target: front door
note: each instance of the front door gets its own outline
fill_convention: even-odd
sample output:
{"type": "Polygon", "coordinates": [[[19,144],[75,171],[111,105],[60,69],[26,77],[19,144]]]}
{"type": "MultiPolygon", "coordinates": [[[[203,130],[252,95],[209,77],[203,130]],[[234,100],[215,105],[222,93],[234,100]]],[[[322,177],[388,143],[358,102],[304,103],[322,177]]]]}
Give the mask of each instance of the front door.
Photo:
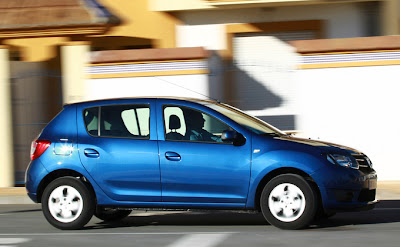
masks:
{"type": "Polygon", "coordinates": [[[155,202],[161,202],[161,189],[157,138],[154,107],[154,99],[130,104],[118,105],[95,106],[85,109],[78,109],[82,114],[84,124],[79,124],[79,151],[81,160],[84,166],[96,182],[107,195],[111,198],[118,201],[155,202]]]}
{"type": "Polygon", "coordinates": [[[231,129],[228,125],[209,114],[189,107],[177,105],[163,105],[159,102],[157,107],[159,114],[162,113],[164,123],[157,126],[164,129],[164,140],[159,140],[161,178],[162,186],[162,202],[171,202],[190,203],[190,205],[212,204],[216,206],[221,205],[244,206],[247,198],[250,175],[251,145],[249,140],[244,146],[235,146],[231,143],[226,143],[221,140],[221,135],[224,130],[231,129]]]}

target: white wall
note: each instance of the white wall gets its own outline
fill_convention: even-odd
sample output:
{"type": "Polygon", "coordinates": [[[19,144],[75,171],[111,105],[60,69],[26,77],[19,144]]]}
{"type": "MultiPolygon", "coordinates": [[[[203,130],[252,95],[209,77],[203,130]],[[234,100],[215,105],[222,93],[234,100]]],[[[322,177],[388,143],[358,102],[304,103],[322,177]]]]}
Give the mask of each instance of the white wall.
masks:
{"type": "Polygon", "coordinates": [[[400,66],[375,66],[371,67],[338,68],[297,70],[298,90],[297,107],[298,115],[296,124],[299,130],[303,132],[305,136],[337,143],[356,148],[365,153],[370,157],[378,174],[378,180],[400,180],[400,160],[395,158],[400,148],[399,142],[400,138],[400,114],[397,108],[400,104],[400,90],[399,77],[400,66]]]}
{"type": "Polygon", "coordinates": [[[222,50],[226,49],[226,43],[225,26],[220,24],[208,24],[204,25],[178,25],[176,28],[177,34],[177,47],[203,47],[208,50],[222,50]]]}
{"type": "Polygon", "coordinates": [[[86,93],[85,100],[90,100],[110,98],[129,97],[158,96],[170,96],[200,98],[204,99],[208,97],[202,95],[209,95],[209,90],[208,75],[178,75],[174,76],[164,76],[142,77],[120,78],[98,79],[88,79],[85,84],[87,95],[86,93]]]}
{"type": "Polygon", "coordinates": [[[324,27],[325,38],[341,38],[365,36],[362,12],[357,4],[334,4],[330,5],[314,5],[290,7],[264,8],[235,9],[219,11],[219,10],[179,12],[179,17],[185,24],[177,26],[177,47],[189,47],[202,46],[212,50],[219,50],[226,49],[225,24],[240,23],[273,22],[288,21],[311,20],[325,20],[324,27]]]}
{"type": "MultiPolygon", "coordinates": [[[[267,116],[272,116],[295,115],[294,103],[295,86],[296,80],[294,72],[300,60],[300,55],[296,53],[294,48],[288,44],[274,37],[260,35],[251,37],[235,37],[233,44],[234,52],[235,76],[233,80],[235,83],[235,93],[236,105],[243,110],[252,115],[261,118],[267,116]]],[[[276,127],[293,130],[293,127],[281,125],[276,127]]]]}

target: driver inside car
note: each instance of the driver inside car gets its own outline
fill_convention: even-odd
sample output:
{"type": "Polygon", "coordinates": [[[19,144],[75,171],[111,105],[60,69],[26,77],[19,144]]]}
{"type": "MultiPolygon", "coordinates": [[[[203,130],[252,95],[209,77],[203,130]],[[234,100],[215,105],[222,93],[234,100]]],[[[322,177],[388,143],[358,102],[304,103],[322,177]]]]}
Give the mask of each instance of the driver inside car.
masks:
{"type": "Polygon", "coordinates": [[[185,117],[187,125],[187,129],[185,138],[194,141],[215,142],[222,142],[221,138],[211,133],[204,129],[203,130],[205,121],[201,112],[190,110],[186,112],[185,117]]]}

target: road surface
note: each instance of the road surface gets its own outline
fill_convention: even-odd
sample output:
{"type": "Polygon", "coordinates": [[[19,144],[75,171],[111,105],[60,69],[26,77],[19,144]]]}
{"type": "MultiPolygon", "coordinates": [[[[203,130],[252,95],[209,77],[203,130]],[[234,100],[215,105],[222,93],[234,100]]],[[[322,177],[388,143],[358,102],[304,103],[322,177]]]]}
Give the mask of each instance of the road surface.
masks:
{"type": "Polygon", "coordinates": [[[388,246],[392,247],[400,245],[400,200],[381,201],[374,210],[370,211],[338,214],[329,219],[317,222],[308,229],[295,231],[280,230],[266,223],[261,214],[222,211],[210,212],[184,212],[168,211],[164,212],[144,211],[133,211],[131,215],[122,221],[109,223],[104,222],[94,217],[83,230],[71,231],[61,231],[48,224],[42,214],[40,205],[31,204],[19,205],[0,205],[0,247],[55,246],[82,246],[89,247],[93,246],[122,247],[126,246],[171,247],[232,247],[236,246],[245,247],[261,246],[276,247],[286,246],[333,247],[367,246],[380,247],[388,246]]]}

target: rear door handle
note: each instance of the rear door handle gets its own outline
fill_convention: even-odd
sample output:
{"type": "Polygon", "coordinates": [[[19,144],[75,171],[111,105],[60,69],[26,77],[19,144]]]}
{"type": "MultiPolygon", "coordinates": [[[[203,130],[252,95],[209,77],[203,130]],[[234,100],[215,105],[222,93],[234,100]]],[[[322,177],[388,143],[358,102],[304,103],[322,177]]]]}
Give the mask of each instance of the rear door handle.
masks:
{"type": "Polygon", "coordinates": [[[94,149],[88,148],[84,150],[85,157],[86,156],[92,158],[96,158],[100,156],[100,154],[94,149]]]}
{"type": "Polygon", "coordinates": [[[179,161],[181,160],[181,156],[177,153],[173,152],[166,152],[165,155],[166,159],[170,160],[171,161],[179,161]]]}

